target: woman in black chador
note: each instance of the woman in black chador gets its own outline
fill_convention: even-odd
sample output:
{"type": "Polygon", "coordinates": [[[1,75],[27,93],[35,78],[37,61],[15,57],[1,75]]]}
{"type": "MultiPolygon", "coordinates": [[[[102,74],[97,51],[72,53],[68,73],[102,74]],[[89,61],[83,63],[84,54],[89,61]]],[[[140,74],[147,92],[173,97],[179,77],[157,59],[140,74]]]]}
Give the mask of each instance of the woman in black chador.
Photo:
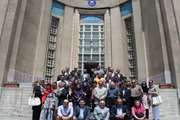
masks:
{"type": "MultiPolygon", "coordinates": [[[[33,113],[33,120],[39,120],[41,111],[41,108],[42,104],[38,105],[40,106],[34,106],[32,107],[33,113]]],[[[35,97],[39,97],[41,99],[42,98],[41,87],[37,84],[39,83],[36,83],[33,89],[34,98],[35,97]]]]}

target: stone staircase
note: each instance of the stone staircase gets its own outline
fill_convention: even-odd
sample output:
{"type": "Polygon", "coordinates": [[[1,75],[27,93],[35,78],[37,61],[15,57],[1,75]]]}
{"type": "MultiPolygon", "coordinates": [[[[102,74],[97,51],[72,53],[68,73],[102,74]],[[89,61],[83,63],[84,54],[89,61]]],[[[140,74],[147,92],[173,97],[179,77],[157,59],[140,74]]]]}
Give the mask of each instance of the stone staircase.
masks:
{"type": "Polygon", "coordinates": [[[24,83],[19,85],[21,86],[18,88],[7,88],[1,87],[0,94],[1,92],[0,101],[0,120],[32,120],[32,110],[30,106],[28,106],[28,99],[30,95],[31,97],[32,91],[32,85],[29,83],[24,83]]]}
{"type": "MultiPolygon", "coordinates": [[[[30,95],[31,97],[32,91],[32,87],[30,83],[23,83],[22,85],[21,83],[19,88],[0,88],[0,120],[32,120],[32,110],[30,106],[28,106],[28,99],[30,95]]],[[[163,100],[163,104],[161,106],[160,104],[161,116],[161,120],[180,120],[180,115],[179,115],[177,98],[176,89],[160,89],[160,95],[161,95],[163,100]]]]}
{"type": "Polygon", "coordinates": [[[180,117],[178,107],[177,97],[177,93],[176,89],[160,89],[160,95],[162,96],[163,104],[160,105],[161,120],[180,120],[180,117]]]}

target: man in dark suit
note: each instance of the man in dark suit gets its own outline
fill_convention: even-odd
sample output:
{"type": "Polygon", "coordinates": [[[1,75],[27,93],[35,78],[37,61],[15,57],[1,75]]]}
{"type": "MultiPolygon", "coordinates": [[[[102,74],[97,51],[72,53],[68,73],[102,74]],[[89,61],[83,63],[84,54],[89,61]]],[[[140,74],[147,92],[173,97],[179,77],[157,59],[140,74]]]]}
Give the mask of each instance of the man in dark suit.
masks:
{"type": "Polygon", "coordinates": [[[119,88],[119,93],[120,99],[121,97],[123,101],[123,105],[126,105],[130,111],[131,111],[130,107],[131,109],[130,105],[131,101],[131,90],[130,89],[126,87],[126,83],[122,83],[120,89],[119,88]]]}
{"type": "Polygon", "coordinates": [[[111,120],[128,120],[129,112],[128,113],[128,108],[124,105],[123,104],[123,100],[119,97],[118,96],[116,105],[113,106],[111,110],[110,117],[111,120]]]}
{"type": "Polygon", "coordinates": [[[79,103],[79,106],[76,106],[74,110],[74,119],[77,120],[87,120],[90,114],[90,110],[88,106],[84,105],[86,104],[84,99],[81,99],[79,103]]]}
{"type": "Polygon", "coordinates": [[[110,83],[110,87],[107,94],[107,100],[109,108],[111,109],[111,108],[115,103],[118,96],[119,89],[115,87],[117,86],[116,85],[113,81],[110,83]]]}
{"type": "Polygon", "coordinates": [[[62,105],[65,99],[67,98],[68,94],[68,90],[65,85],[65,82],[59,81],[57,82],[57,86],[58,86],[56,90],[56,94],[58,98],[58,106],[62,105]]]}

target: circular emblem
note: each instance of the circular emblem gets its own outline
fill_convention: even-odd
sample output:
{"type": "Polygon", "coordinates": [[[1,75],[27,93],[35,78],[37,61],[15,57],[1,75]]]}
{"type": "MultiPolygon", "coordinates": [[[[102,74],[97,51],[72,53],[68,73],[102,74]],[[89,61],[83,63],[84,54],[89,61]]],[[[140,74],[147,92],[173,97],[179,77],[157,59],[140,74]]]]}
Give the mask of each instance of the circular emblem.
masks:
{"type": "Polygon", "coordinates": [[[89,6],[92,7],[96,6],[96,0],[89,0],[88,3],[89,6]]]}

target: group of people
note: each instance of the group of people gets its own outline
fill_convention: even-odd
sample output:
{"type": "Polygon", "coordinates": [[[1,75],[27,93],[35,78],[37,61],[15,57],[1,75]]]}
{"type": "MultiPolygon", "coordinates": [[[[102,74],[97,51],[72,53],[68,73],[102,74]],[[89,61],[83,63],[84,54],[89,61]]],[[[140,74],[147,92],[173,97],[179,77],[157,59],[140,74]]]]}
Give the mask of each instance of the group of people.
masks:
{"type": "Polygon", "coordinates": [[[110,67],[106,69],[99,68],[91,70],[91,74],[88,74],[85,70],[83,73],[76,68],[70,72],[69,69],[62,70],[61,74],[57,78],[57,82],[49,82],[42,80],[34,82],[33,94],[41,99],[41,105],[37,106],[33,106],[33,120],[148,120],[149,118],[150,108],[152,108],[153,120],[160,120],[159,105],[152,105],[152,97],[158,96],[158,88],[153,84],[153,80],[149,80],[148,84],[146,81],[145,81],[140,84],[135,80],[129,80],[118,70],[114,70],[110,67]]]}

